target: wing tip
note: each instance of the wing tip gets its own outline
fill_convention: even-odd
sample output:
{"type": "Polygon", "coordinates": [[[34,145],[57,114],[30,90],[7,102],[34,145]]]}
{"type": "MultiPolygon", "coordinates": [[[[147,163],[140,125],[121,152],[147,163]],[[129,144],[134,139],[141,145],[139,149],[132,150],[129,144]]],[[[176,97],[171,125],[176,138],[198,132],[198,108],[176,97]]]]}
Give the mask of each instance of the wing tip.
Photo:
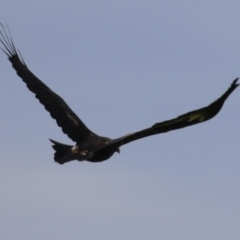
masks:
{"type": "Polygon", "coordinates": [[[240,83],[236,82],[239,80],[239,77],[234,80],[233,81],[231,85],[231,87],[235,87],[235,88],[239,86],[240,84],[240,83]]]}

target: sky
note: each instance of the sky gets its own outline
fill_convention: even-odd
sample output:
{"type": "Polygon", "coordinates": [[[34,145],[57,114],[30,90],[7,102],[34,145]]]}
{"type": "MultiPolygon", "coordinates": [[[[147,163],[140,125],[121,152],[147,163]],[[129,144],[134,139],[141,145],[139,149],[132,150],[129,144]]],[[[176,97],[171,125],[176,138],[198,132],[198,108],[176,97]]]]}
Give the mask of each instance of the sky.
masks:
{"type": "MultiPolygon", "coordinates": [[[[5,55],[0,52],[0,108],[1,112],[0,137],[1,164],[0,171],[0,238],[5,240],[46,239],[130,240],[161,239],[165,240],[240,239],[240,170],[239,153],[240,131],[239,124],[240,114],[239,109],[240,89],[236,90],[226,102],[221,112],[213,119],[205,123],[136,141],[121,147],[121,153],[102,163],[72,162],[61,166],[53,161],[53,151],[49,138],[68,144],[72,143],[15,73],[5,55]]],[[[219,97],[240,74],[240,32],[239,1],[188,1],[134,0],[108,1],[84,0],[53,1],[2,0],[0,6],[0,22],[9,26],[14,42],[31,71],[63,98],[91,130],[100,135],[114,138],[151,126],[155,123],[170,119],[187,112],[207,105],[219,97]]]]}

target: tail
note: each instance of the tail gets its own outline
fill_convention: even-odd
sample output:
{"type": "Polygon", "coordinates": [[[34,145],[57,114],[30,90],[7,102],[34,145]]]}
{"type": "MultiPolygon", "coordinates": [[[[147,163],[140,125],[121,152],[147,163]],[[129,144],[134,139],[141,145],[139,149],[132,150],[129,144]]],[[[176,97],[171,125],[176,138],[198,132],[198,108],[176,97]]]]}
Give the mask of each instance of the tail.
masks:
{"type": "Polygon", "coordinates": [[[53,144],[52,146],[55,151],[54,158],[55,162],[58,162],[59,164],[63,164],[67,162],[71,161],[75,159],[74,156],[77,154],[72,152],[72,148],[73,146],[62,144],[53,140],[49,139],[53,144]]]}

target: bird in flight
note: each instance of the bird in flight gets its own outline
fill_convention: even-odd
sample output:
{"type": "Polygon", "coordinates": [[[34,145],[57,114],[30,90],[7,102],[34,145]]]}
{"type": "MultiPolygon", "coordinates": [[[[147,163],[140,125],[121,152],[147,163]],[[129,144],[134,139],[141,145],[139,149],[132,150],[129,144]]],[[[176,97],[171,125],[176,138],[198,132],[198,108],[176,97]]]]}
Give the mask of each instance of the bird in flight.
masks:
{"type": "Polygon", "coordinates": [[[63,164],[73,160],[95,162],[100,162],[108,159],[116,152],[120,153],[120,147],[133,141],[153,135],[183,128],[206,121],[214,117],[221,109],[225,101],[229,96],[238,86],[238,78],[234,80],[228,89],[218,99],[207,106],[200,109],[189,112],[170,120],[156,123],[150,127],[115,139],[100,136],[91,131],[71,109],[63,99],[54,92],[30,71],[19,52],[15,48],[9,29],[6,29],[1,23],[0,36],[1,48],[8,58],[17,74],[25,83],[29,90],[33,92],[35,96],[56,121],[58,125],[62,130],[72,141],[76,143],[74,146],[63,144],[50,139],[53,145],[52,146],[55,151],[54,160],[60,164],[63,164]]]}

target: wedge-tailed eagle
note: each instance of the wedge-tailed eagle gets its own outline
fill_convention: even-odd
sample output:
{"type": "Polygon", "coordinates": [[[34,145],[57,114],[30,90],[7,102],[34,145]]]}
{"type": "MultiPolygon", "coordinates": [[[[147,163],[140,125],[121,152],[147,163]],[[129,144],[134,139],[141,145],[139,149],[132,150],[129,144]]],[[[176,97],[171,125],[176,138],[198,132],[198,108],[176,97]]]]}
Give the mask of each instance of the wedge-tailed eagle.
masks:
{"type": "Polygon", "coordinates": [[[239,85],[237,82],[238,78],[233,81],[231,85],[223,95],[206,107],[186,113],[173,119],[157,123],[146,129],[123,136],[116,139],[112,139],[100,136],[91,131],[71,109],[64,100],[47,86],[29,70],[20,53],[16,50],[9,29],[7,31],[1,23],[0,40],[2,44],[2,50],[7,56],[17,74],[26,84],[29,90],[33,92],[35,96],[56,121],[58,126],[62,128],[63,133],[67,134],[70,139],[76,143],[74,146],[63,144],[50,139],[53,144],[52,146],[55,151],[54,160],[60,164],[63,164],[73,160],[95,162],[100,162],[108,159],[116,152],[120,152],[119,148],[123,145],[142,138],[186,127],[206,121],[214,117],[221,109],[225,101],[229,96],[237,87],[239,85]]]}

